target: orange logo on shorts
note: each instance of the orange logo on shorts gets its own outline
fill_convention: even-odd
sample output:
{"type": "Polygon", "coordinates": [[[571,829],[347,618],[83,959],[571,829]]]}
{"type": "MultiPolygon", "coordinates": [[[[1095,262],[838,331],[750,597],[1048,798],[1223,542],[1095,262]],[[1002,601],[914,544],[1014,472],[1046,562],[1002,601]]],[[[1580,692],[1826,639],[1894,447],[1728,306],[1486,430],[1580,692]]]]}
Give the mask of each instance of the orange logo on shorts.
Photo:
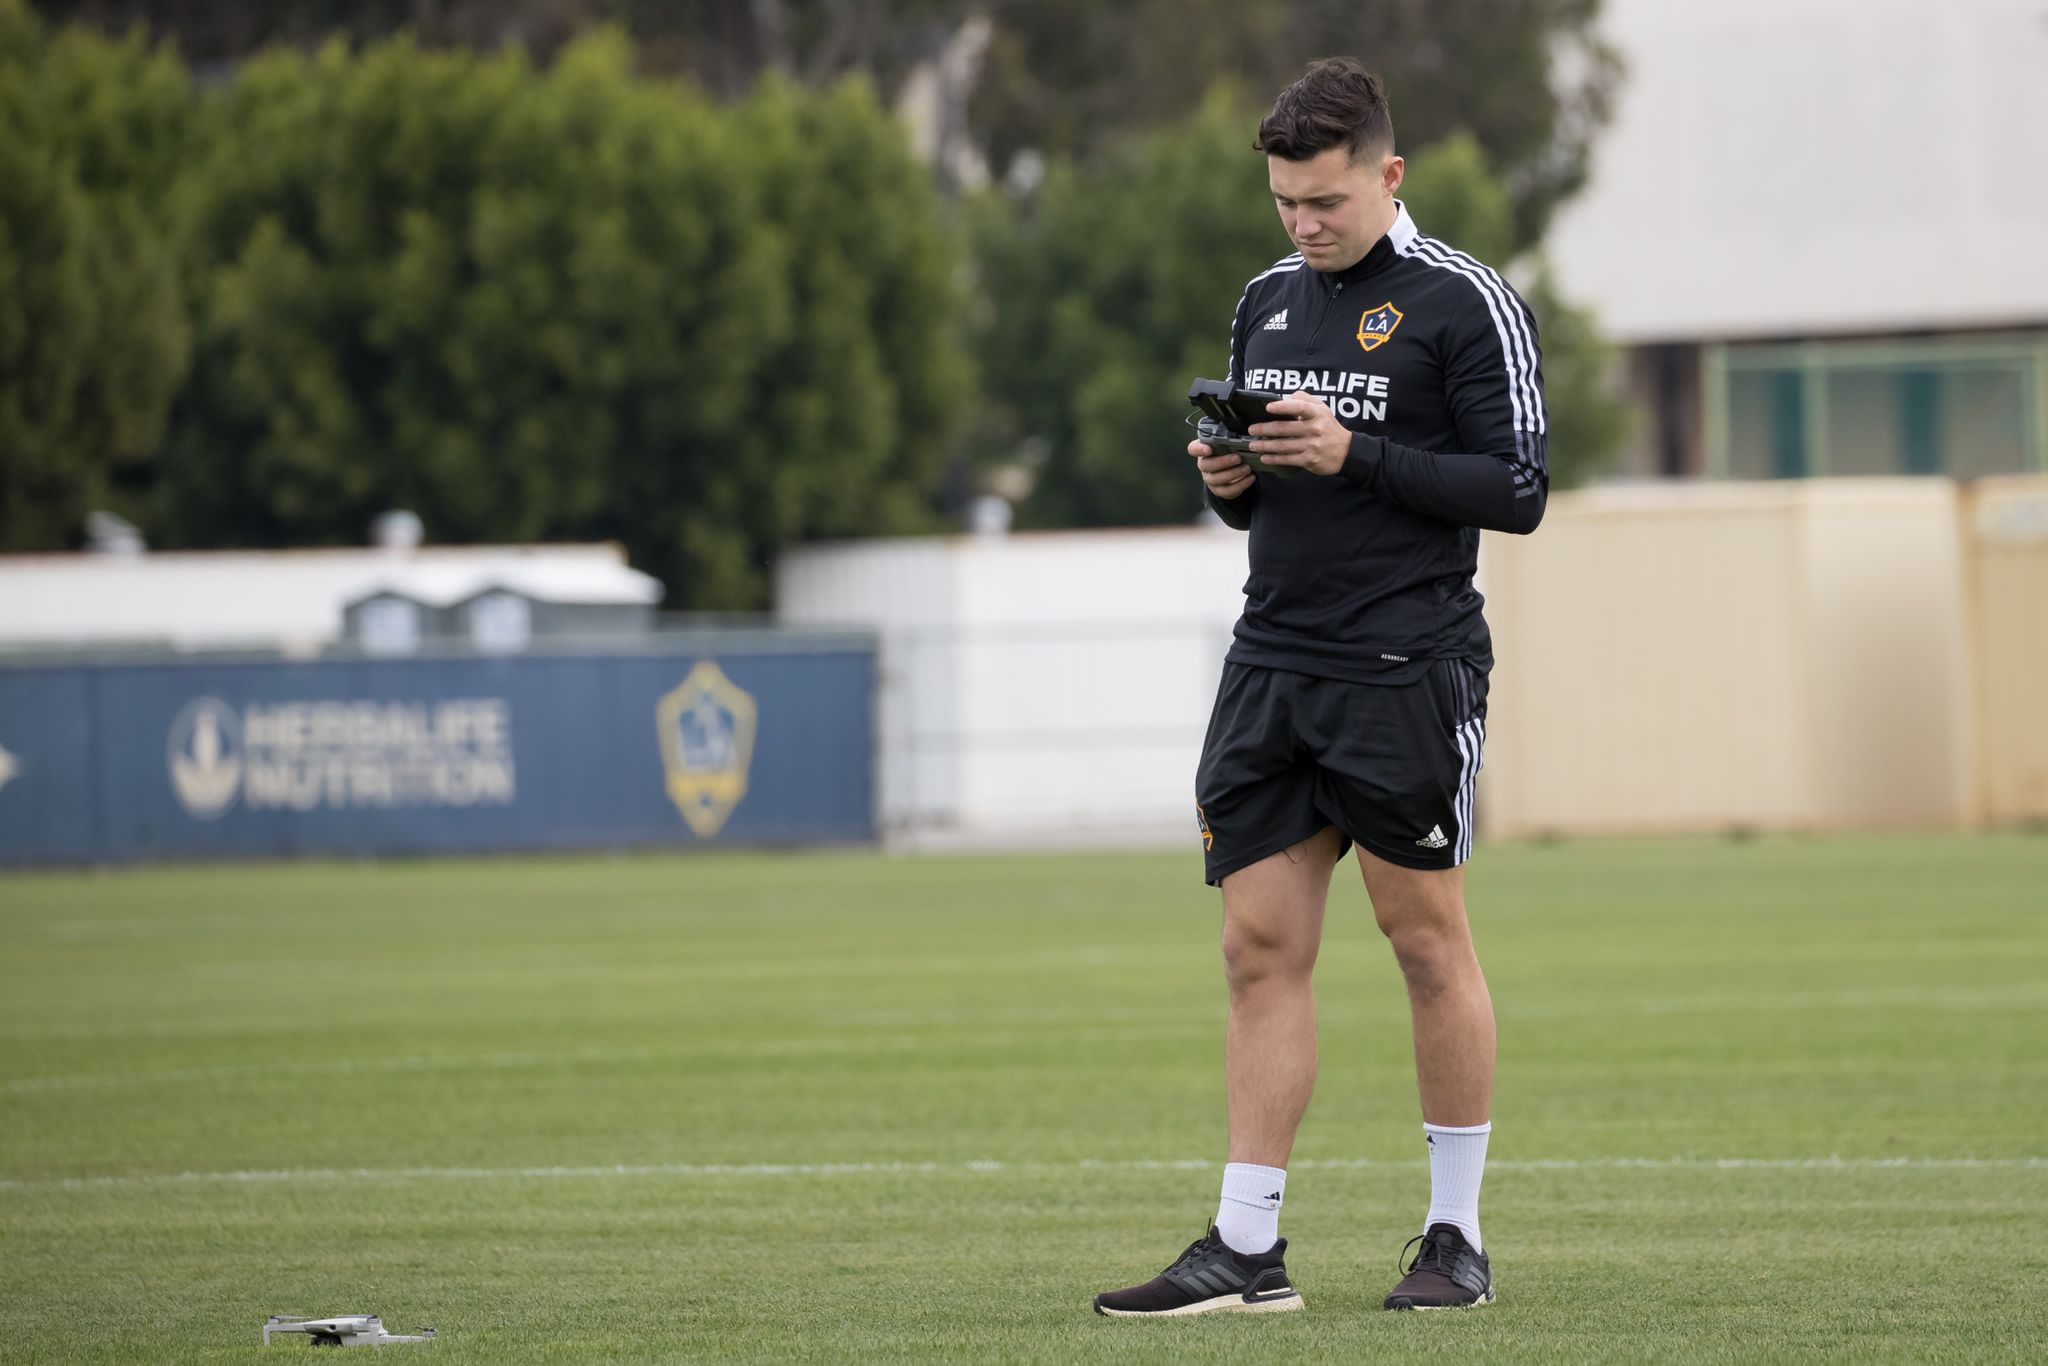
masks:
{"type": "Polygon", "coordinates": [[[1197,809],[1198,827],[1201,835],[1204,851],[1209,852],[1213,847],[1213,835],[1207,821],[1202,807],[1198,804],[1197,809]]]}

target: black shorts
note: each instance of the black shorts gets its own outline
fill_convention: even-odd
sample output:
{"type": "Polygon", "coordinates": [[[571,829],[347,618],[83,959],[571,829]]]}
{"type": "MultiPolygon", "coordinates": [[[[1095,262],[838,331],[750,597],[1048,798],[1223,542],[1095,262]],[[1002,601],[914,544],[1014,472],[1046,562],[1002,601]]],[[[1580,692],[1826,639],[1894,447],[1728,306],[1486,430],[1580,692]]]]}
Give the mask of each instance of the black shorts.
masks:
{"type": "Polygon", "coordinates": [[[1420,869],[1447,869],[1463,863],[1470,853],[1474,784],[1482,762],[1487,675],[1464,659],[1434,660],[1421,678],[1405,685],[1362,684],[1227,662],[1206,737],[1196,782],[1197,809],[1209,883],[1307,839],[1328,825],[1389,863],[1420,869]]]}

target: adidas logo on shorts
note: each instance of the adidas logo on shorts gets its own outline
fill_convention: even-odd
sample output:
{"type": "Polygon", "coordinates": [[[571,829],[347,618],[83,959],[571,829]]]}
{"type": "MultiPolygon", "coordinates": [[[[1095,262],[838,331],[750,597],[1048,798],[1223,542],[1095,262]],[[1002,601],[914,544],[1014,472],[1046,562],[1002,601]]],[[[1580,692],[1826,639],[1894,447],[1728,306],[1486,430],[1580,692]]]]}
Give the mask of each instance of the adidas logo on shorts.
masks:
{"type": "Polygon", "coordinates": [[[1447,847],[1449,843],[1440,825],[1435,825],[1427,836],[1415,841],[1416,845],[1423,848],[1435,850],[1447,847]]]}

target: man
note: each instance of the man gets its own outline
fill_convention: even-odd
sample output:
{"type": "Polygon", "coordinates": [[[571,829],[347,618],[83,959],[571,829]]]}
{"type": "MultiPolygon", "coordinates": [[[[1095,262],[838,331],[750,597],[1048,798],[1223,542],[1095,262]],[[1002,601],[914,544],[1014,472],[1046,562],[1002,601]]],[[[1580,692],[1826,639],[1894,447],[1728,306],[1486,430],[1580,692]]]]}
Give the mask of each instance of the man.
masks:
{"type": "Polygon", "coordinates": [[[1396,196],[1404,174],[1381,84],[1354,60],[1320,60],[1280,96],[1257,134],[1280,219],[1297,250],[1249,282],[1232,322],[1229,379],[1253,389],[1287,393],[1250,432],[1266,473],[1198,441],[1190,445],[1211,505],[1228,525],[1249,530],[1250,575],[1199,766],[1196,791],[1208,882],[1221,885],[1229,1011],[1226,1044],[1228,1151],[1218,1212],[1211,1229],[1155,1280],[1095,1298],[1104,1315],[1299,1310],[1277,1230],[1289,1155],[1315,1081],[1316,1043],[1311,978],[1333,868],[1354,844],[1369,899],[1406,980],[1432,1187],[1418,1250],[1383,1305],[1394,1310],[1489,1304],[1494,1290],[1478,1218],[1495,1058],[1494,1015],[1466,922],[1461,866],[1470,851],[1473,787],[1480,764],[1491,644],[1473,583],[1480,528],[1526,534],[1538,525],[1546,502],[1545,423],[1535,325],[1521,299],[1490,269],[1419,232],[1396,196]]]}

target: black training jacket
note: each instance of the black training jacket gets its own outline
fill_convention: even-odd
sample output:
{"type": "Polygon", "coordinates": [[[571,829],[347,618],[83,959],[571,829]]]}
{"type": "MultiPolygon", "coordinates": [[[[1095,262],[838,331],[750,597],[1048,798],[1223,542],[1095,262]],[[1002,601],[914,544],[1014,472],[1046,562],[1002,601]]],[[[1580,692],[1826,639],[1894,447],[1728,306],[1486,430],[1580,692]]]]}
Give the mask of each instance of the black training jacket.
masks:
{"type": "Polygon", "coordinates": [[[1480,529],[1526,533],[1538,526],[1547,500],[1546,431],[1536,325],[1524,302],[1494,271],[1417,230],[1403,206],[1391,231],[1350,269],[1324,274],[1292,254],[1250,281],[1237,307],[1231,335],[1229,378],[1251,389],[1315,394],[1353,433],[1350,454],[1338,475],[1258,475],[1254,488],[1236,500],[1208,499],[1225,523],[1249,531],[1250,574],[1229,660],[1331,678],[1397,683],[1419,675],[1432,658],[1463,658],[1491,667],[1490,639],[1474,582],[1480,529]]]}

